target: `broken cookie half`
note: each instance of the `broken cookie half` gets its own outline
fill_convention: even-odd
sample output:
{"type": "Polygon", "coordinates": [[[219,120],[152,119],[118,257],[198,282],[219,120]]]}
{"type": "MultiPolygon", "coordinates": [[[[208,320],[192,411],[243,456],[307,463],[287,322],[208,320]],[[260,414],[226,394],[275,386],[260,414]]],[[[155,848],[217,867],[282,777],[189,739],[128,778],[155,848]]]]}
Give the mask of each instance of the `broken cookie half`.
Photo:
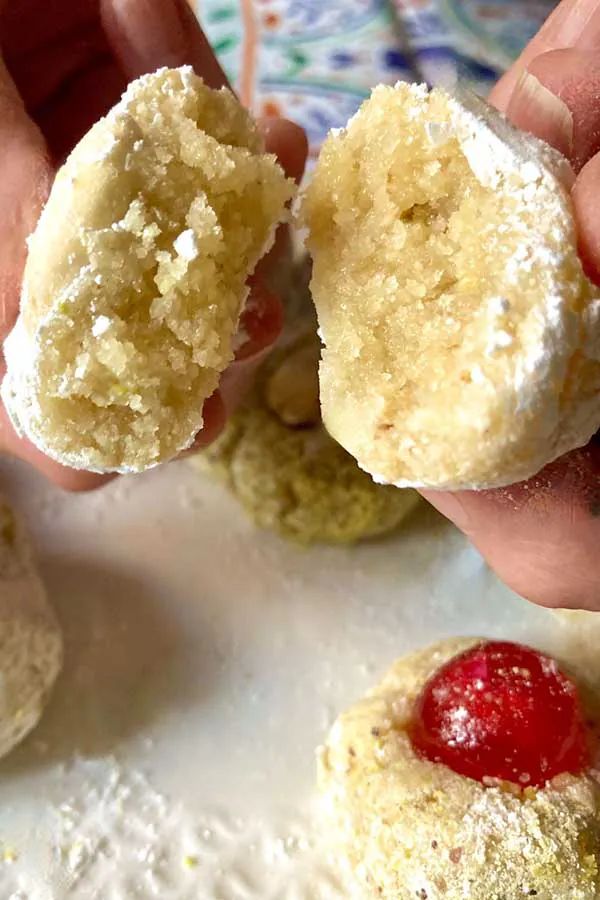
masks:
{"type": "Polygon", "coordinates": [[[85,136],[59,172],[37,228],[30,239],[20,317],[5,346],[8,370],[1,392],[15,426],[47,454],[65,465],[96,471],[138,472],[168,459],[190,445],[202,425],[202,404],[217,387],[219,376],[233,358],[232,340],[247,293],[247,279],[270,244],[294,189],[273,156],[266,154],[254,121],[227,89],[211,90],[189,68],[159,70],[132,83],[118,105],[85,136]]]}
{"type": "Polygon", "coordinates": [[[396,87],[379,86],[344,130],[332,133],[324,146],[303,206],[314,263],[312,287],[325,348],[320,370],[322,411],[327,429],[377,481],[406,486],[452,489],[494,487],[528,478],[556,457],[587,442],[600,424],[600,293],[585,277],[578,256],[569,192],[569,164],[547,145],[512,128],[501,115],[474,96],[453,97],[441,90],[399,83],[396,87]]]}

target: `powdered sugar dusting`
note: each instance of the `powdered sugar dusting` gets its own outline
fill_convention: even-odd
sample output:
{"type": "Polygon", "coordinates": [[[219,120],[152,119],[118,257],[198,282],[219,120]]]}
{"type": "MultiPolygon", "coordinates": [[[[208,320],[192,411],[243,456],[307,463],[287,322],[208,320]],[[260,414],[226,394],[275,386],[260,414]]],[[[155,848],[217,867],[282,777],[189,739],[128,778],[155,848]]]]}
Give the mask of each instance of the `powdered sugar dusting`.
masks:
{"type": "Polygon", "coordinates": [[[193,229],[187,229],[178,236],[174,243],[174,248],[178,255],[187,261],[190,261],[196,258],[198,254],[198,248],[195,234],[193,229]]]}
{"type": "Polygon", "coordinates": [[[446,725],[446,729],[442,729],[441,736],[447,741],[448,745],[454,747],[458,746],[471,747],[476,747],[479,739],[478,724],[466,707],[457,706],[453,708],[448,715],[446,725]]]}
{"type": "MultiPolygon", "coordinates": [[[[434,512],[424,508],[412,527],[392,539],[353,548],[298,549],[252,527],[228,495],[189,466],[179,463],[133,479],[117,479],[101,491],[74,497],[57,490],[16,461],[2,461],[4,480],[31,522],[47,580],[67,631],[67,670],[56,691],[54,705],[31,740],[3,763],[0,821],[0,899],[7,900],[151,900],[152,867],[167,900],[349,900],[352,894],[339,879],[308,806],[314,787],[314,752],[339,712],[373,685],[394,658],[443,634],[478,633],[502,635],[557,649],[568,643],[567,658],[580,659],[580,640],[571,643],[571,626],[558,626],[548,611],[524,603],[499,584],[473,548],[434,512]],[[94,759],[76,758],[62,767],[78,743],[93,750],[94,759]],[[112,860],[114,884],[108,880],[112,860]]],[[[583,630],[589,639],[585,668],[599,661],[592,615],[583,630]]]]}
{"type": "MultiPolygon", "coordinates": [[[[348,861],[369,886],[379,886],[379,895],[389,900],[404,896],[440,900],[485,900],[534,896],[550,900],[565,897],[589,900],[597,896],[596,839],[587,837],[596,833],[598,776],[593,768],[578,776],[563,773],[541,787],[527,786],[529,772],[520,772],[519,784],[486,777],[481,784],[415,752],[408,734],[403,733],[419,693],[444,663],[478,641],[451,640],[397,661],[378,686],[337,721],[320,756],[320,781],[324,796],[323,813],[334,820],[337,838],[348,861]],[[408,714],[396,711],[396,696],[403,694],[408,704],[408,714]]],[[[463,704],[457,701],[453,718],[460,746],[468,746],[470,724],[467,695],[463,704]]],[[[534,676],[527,665],[509,666],[525,682],[534,676]]],[[[473,690],[481,690],[486,678],[473,679],[473,690]]],[[[556,668],[550,661],[544,669],[553,676],[556,668]]]]}
{"type": "Polygon", "coordinates": [[[34,858],[26,844],[18,848],[0,846],[0,890],[5,898],[18,896],[24,900],[71,898],[75,900],[139,900],[196,900],[200,898],[229,898],[235,900],[340,900],[351,896],[352,890],[326,853],[319,851],[315,825],[304,815],[266,822],[260,813],[248,819],[215,810],[191,813],[181,802],[174,802],[159,791],[141,771],[123,767],[113,758],[95,760],[76,758],[56,774],[56,787],[65,799],[45,808],[41,823],[48,836],[45,848],[37,855],[44,858],[46,888],[42,889],[32,869],[34,858]]]}

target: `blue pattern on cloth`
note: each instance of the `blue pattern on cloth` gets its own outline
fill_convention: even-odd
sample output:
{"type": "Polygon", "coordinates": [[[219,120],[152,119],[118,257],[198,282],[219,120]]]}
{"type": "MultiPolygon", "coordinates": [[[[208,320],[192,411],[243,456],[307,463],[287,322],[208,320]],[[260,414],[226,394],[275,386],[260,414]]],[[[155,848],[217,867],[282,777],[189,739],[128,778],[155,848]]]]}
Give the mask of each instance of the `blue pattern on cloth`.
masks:
{"type": "Polygon", "coordinates": [[[329,128],[343,126],[375,84],[407,80],[449,86],[459,80],[483,96],[517,56],[555,6],[554,0],[373,0],[198,0],[197,13],[232,82],[239,86],[241,80],[251,85],[251,96],[246,98],[257,114],[281,113],[305,127],[314,157],[329,128]]]}

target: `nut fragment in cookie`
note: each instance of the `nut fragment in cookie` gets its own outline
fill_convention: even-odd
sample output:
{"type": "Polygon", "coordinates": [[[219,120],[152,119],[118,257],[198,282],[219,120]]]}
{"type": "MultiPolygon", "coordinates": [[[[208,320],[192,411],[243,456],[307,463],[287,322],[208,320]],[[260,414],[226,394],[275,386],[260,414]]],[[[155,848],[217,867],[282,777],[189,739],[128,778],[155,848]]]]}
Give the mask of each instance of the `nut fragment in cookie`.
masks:
{"type": "Polygon", "coordinates": [[[545,144],[512,128],[498,113],[473,96],[452,97],[441,90],[400,84],[377,88],[344,130],[331,134],[324,145],[303,206],[314,263],[312,288],[325,347],[320,372],[322,413],[329,432],[379,481],[411,486],[451,489],[494,487],[528,478],[556,457],[588,441],[600,422],[600,294],[585,277],[578,256],[568,185],[570,173],[567,162],[545,144]]]}
{"type": "Polygon", "coordinates": [[[396,661],[381,684],[337,719],[319,756],[319,779],[329,831],[339,852],[373,896],[386,900],[466,900],[519,900],[530,896],[542,900],[596,900],[600,895],[600,785],[598,781],[598,696],[563,672],[554,660],[520,645],[471,639],[450,639],[396,661]],[[532,762],[535,740],[541,761],[555,765],[549,778],[540,778],[540,761],[527,784],[482,775],[479,764],[497,769],[498,755],[490,751],[495,736],[499,751],[507,746],[501,721],[515,727],[521,712],[523,734],[516,734],[515,763],[532,762]],[[423,697],[438,706],[433,729],[430,715],[424,727],[430,737],[435,732],[436,755],[445,747],[447,761],[431,758],[414,736],[423,712],[423,697]],[[477,764],[470,777],[455,769],[461,753],[477,764]],[[459,694],[468,679],[468,689],[481,692],[478,701],[459,703],[459,694]],[[519,709],[514,711],[507,702],[513,668],[519,709]],[[539,723],[547,699],[549,718],[541,732],[527,727],[539,723]],[[563,712],[553,734],[552,710],[558,704],[563,712]],[[575,763],[571,753],[577,745],[583,748],[575,763]],[[563,739],[570,752],[561,757],[563,739]],[[579,744],[585,729],[586,746],[579,744]],[[492,658],[492,672],[485,664],[492,658]]]}
{"type": "Polygon", "coordinates": [[[214,391],[220,374],[233,358],[232,340],[247,293],[246,279],[270,244],[294,188],[273,156],[266,154],[254,121],[227,89],[211,90],[190,69],[162,70],[133,81],[117,106],[85,136],[59,172],[37,228],[30,239],[19,320],[6,345],[8,371],[1,394],[18,429],[50,456],[73,467],[101,471],[140,471],[168,459],[187,446],[202,427],[202,402],[214,391]]]}

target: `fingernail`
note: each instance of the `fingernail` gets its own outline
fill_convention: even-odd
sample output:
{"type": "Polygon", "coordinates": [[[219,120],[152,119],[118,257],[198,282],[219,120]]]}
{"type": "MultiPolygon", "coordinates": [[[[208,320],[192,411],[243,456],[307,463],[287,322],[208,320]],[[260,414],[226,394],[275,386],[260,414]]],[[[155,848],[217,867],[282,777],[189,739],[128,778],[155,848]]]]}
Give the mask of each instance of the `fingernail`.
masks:
{"type": "Polygon", "coordinates": [[[308,151],[308,143],[305,131],[300,126],[289,120],[278,117],[269,116],[260,119],[259,124],[264,137],[267,151],[275,154],[287,175],[299,183],[303,177],[308,151]]]}
{"type": "Polygon", "coordinates": [[[551,92],[533,75],[525,69],[516,85],[507,109],[507,116],[513,124],[545,141],[569,158],[572,152],[573,142],[573,120],[571,112],[563,100],[551,92]]]}
{"type": "Polygon", "coordinates": [[[468,534],[471,523],[471,518],[462,500],[462,496],[463,492],[450,493],[445,491],[421,490],[420,492],[425,499],[447,518],[451,520],[461,531],[468,534]]]}
{"type": "Polygon", "coordinates": [[[272,292],[268,291],[258,279],[254,278],[252,282],[252,288],[241,315],[235,349],[235,357],[237,361],[246,360],[255,356],[273,344],[281,332],[283,325],[283,308],[280,300],[272,292]]]}
{"type": "Polygon", "coordinates": [[[162,66],[177,66],[186,61],[189,40],[179,10],[177,0],[112,0],[113,13],[118,20],[119,30],[120,55],[129,77],[152,71],[162,66]]]}
{"type": "Polygon", "coordinates": [[[213,442],[219,435],[222,431],[226,423],[227,417],[227,413],[220,389],[218,389],[204,402],[203,413],[203,418],[204,422],[203,427],[197,436],[193,444],[186,453],[193,453],[213,442]]]}

